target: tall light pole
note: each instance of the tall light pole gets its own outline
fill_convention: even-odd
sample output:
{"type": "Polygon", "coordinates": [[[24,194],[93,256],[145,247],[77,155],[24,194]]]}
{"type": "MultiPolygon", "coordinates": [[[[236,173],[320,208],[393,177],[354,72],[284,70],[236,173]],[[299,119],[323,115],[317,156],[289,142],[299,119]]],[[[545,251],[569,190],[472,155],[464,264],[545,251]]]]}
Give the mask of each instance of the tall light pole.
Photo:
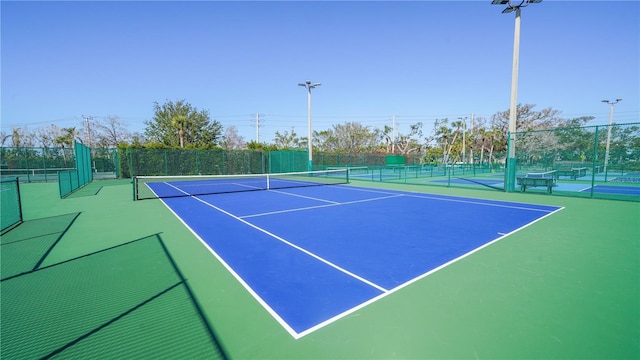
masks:
{"type": "Polygon", "coordinates": [[[607,100],[602,100],[603,103],[606,103],[610,105],[609,125],[608,128],[606,146],[605,156],[604,169],[603,168],[606,177],[607,172],[607,168],[609,160],[610,143],[612,123],[613,121],[613,113],[615,104],[623,100],[620,98],[617,99],[613,101],[607,100]]]}
{"type": "Polygon", "coordinates": [[[501,13],[507,13],[516,12],[515,21],[512,72],[511,92],[510,103],[509,132],[509,137],[508,142],[509,152],[506,165],[505,178],[505,191],[509,192],[513,192],[515,188],[515,175],[516,171],[515,154],[515,136],[517,120],[517,99],[518,79],[519,57],[520,35],[520,22],[521,8],[527,6],[531,3],[540,3],[542,0],[507,0],[493,0],[491,4],[498,5],[508,5],[501,13]]]}
{"type": "Polygon", "coordinates": [[[313,170],[312,141],[312,126],[311,103],[311,89],[321,85],[320,83],[312,83],[309,79],[304,83],[300,83],[297,85],[302,86],[307,88],[308,96],[308,170],[311,171],[313,170]]]}
{"type": "Polygon", "coordinates": [[[466,123],[467,117],[458,117],[458,119],[462,122],[463,126],[463,133],[462,152],[462,159],[463,164],[466,163],[466,123]]]}

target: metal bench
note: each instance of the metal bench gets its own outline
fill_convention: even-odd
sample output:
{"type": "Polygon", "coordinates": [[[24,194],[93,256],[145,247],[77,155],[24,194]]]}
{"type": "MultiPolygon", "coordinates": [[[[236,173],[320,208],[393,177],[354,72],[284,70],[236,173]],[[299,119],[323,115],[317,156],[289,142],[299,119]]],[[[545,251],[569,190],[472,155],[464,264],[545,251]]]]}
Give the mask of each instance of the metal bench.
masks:
{"type": "Polygon", "coordinates": [[[564,176],[568,176],[572,178],[571,179],[575,180],[579,177],[586,176],[586,174],[587,168],[572,168],[570,169],[560,169],[556,170],[556,177],[564,176]]]}
{"type": "Polygon", "coordinates": [[[555,170],[553,171],[538,173],[529,173],[522,177],[516,177],[517,184],[521,186],[521,191],[526,192],[527,187],[546,187],[549,194],[552,194],[552,189],[556,184],[557,175],[555,170]]]}

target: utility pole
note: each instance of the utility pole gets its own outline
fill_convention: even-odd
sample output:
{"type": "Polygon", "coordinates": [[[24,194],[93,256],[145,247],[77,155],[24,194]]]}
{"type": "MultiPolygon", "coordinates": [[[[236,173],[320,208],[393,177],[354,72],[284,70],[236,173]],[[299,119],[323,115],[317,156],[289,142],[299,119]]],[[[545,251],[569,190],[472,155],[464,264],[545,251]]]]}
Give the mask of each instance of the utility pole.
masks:
{"type": "Polygon", "coordinates": [[[256,143],[259,143],[259,127],[261,126],[260,121],[260,117],[265,115],[264,114],[256,113],[255,116],[256,135],[256,143]]]}
{"type": "MultiPolygon", "coordinates": [[[[472,112],[470,115],[470,125],[471,139],[473,140],[475,139],[474,132],[474,115],[472,112]]],[[[469,163],[472,164],[473,164],[473,151],[474,141],[473,141],[470,147],[469,163]]]]}
{"type": "Polygon", "coordinates": [[[90,125],[89,120],[94,118],[93,116],[83,115],[81,116],[85,119],[86,137],[85,141],[86,139],[89,148],[93,147],[92,146],[91,142],[90,125]]]}
{"type": "Polygon", "coordinates": [[[395,115],[392,115],[392,154],[396,153],[395,152],[395,115]]]}
{"type": "Polygon", "coordinates": [[[467,117],[462,118],[462,117],[457,118],[461,121],[462,121],[463,127],[463,134],[462,151],[462,155],[461,159],[463,163],[466,162],[466,123],[467,117]]]}

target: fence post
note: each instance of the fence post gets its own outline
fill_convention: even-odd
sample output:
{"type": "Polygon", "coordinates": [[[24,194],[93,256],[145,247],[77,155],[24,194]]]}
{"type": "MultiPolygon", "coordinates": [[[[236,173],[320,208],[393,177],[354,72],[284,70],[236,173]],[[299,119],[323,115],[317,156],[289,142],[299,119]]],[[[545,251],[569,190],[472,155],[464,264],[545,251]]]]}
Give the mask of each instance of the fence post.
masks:
{"type": "Polygon", "coordinates": [[[598,136],[599,128],[600,127],[596,126],[595,131],[593,147],[594,148],[592,164],[592,175],[590,193],[590,198],[593,198],[594,196],[595,179],[597,163],[598,147],[598,136]]]}
{"type": "Polygon", "coordinates": [[[515,192],[516,164],[515,149],[510,148],[515,145],[511,141],[512,137],[512,133],[508,131],[507,142],[507,155],[505,167],[505,192],[515,192]],[[510,158],[510,154],[514,154],[514,156],[510,158]]]}
{"type": "Polygon", "coordinates": [[[199,154],[200,150],[198,149],[196,149],[195,152],[196,174],[200,174],[199,165],[199,154]]]}

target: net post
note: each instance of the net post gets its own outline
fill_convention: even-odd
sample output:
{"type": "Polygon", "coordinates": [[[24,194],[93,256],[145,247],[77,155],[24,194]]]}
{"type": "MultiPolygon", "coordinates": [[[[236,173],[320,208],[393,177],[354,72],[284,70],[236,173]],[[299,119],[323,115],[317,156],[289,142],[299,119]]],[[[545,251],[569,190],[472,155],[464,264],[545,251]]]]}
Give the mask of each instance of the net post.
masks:
{"type": "Polygon", "coordinates": [[[271,176],[270,174],[266,174],[266,186],[267,190],[270,190],[271,189],[270,182],[270,176],[271,176]]]}
{"type": "Polygon", "coordinates": [[[21,223],[23,220],[23,216],[22,205],[20,189],[19,181],[19,177],[16,177],[15,181],[16,181],[17,196],[18,200],[19,212],[19,219],[21,223]]]}
{"type": "Polygon", "coordinates": [[[133,193],[133,201],[136,201],[137,199],[137,177],[135,176],[134,175],[132,179],[133,193]]]}

